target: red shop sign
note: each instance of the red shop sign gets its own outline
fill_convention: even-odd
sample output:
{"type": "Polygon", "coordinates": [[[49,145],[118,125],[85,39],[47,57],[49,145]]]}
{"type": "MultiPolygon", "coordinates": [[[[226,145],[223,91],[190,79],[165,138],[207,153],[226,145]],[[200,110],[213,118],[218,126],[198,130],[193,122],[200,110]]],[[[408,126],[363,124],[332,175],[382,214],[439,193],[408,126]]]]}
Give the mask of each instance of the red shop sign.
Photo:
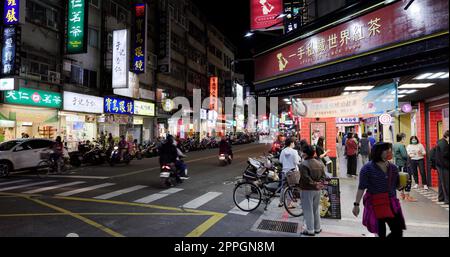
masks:
{"type": "Polygon", "coordinates": [[[402,42],[442,32],[448,32],[449,25],[448,0],[421,0],[413,3],[408,10],[404,10],[406,2],[400,1],[354,19],[327,30],[277,49],[257,56],[255,60],[255,81],[261,81],[276,76],[299,72],[304,69],[346,57],[353,56],[402,42]]]}
{"type": "Polygon", "coordinates": [[[218,110],[218,77],[210,77],[210,110],[218,110]]]}
{"type": "Polygon", "coordinates": [[[281,23],[280,25],[274,26],[278,23],[282,22],[282,20],[277,18],[283,11],[283,0],[250,0],[251,20],[251,30],[265,30],[270,27],[275,26],[269,29],[276,29],[281,27],[284,25],[281,23]]]}

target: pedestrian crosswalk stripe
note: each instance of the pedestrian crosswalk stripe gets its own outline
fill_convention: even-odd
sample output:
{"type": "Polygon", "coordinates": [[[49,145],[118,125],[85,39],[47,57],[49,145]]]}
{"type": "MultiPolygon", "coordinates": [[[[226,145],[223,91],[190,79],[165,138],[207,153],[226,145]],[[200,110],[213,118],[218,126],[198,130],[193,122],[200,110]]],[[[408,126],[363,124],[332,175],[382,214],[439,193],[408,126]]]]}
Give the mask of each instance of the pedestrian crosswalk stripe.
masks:
{"type": "Polygon", "coordinates": [[[110,199],[117,196],[125,194],[142,189],[147,187],[148,186],[141,185],[137,185],[135,186],[123,189],[105,194],[98,196],[97,196],[93,198],[98,199],[105,200],[110,199]]]}
{"type": "MultiPolygon", "coordinates": [[[[250,212],[247,212],[243,211],[236,206],[227,213],[229,213],[241,215],[245,216],[250,212]]],[[[257,201],[253,199],[250,199],[255,201],[250,201],[250,204],[249,209],[254,207],[257,203],[257,201]]],[[[241,206],[249,202],[248,200],[244,200],[239,203],[239,206],[241,206]]]]}
{"type": "Polygon", "coordinates": [[[90,191],[101,188],[111,186],[116,184],[113,183],[103,183],[105,184],[101,184],[88,187],[78,189],[62,193],[56,195],[59,196],[69,196],[85,192],[90,191]]]}
{"type": "Polygon", "coordinates": [[[78,182],[73,182],[69,183],[61,184],[53,186],[45,187],[32,190],[24,192],[22,193],[25,194],[33,194],[56,189],[66,187],[81,184],[86,182],[83,181],[76,181],[78,182]]]}
{"type": "Polygon", "coordinates": [[[183,190],[184,189],[178,188],[173,188],[166,190],[159,193],[153,194],[139,199],[134,201],[134,202],[138,203],[142,203],[147,204],[163,198],[183,190]]]}
{"type": "Polygon", "coordinates": [[[182,206],[184,208],[192,209],[196,209],[210,201],[217,197],[221,195],[223,193],[217,192],[209,192],[187,203],[182,206]]]}
{"type": "Polygon", "coordinates": [[[5,191],[12,190],[16,189],[29,187],[39,185],[51,183],[56,181],[54,180],[50,180],[48,181],[44,181],[31,183],[15,186],[3,188],[0,189],[0,192],[5,191]]]}
{"type": "Polygon", "coordinates": [[[21,179],[23,180],[18,180],[5,182],[1,182],[0,185],[5,185],[17,183],[30,181],[30,179],[21,179]]]}

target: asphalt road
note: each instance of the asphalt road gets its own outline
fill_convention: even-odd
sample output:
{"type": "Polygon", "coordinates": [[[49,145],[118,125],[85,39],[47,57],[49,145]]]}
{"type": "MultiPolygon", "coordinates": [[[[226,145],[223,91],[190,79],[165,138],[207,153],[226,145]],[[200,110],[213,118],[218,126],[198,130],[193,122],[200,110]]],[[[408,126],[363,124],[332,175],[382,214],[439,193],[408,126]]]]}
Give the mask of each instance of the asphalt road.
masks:
{"type": "MultiPolygon", "coordinates": [[[[262,206],[250,213],[236,211],[232,196],[235,181],[240,178],[247,164],[247,158],[260,156],[269,149],[267,145],[251,144],[234,147],[235,158],[231,166],[223,167],[218,166],[217,149],[188,153],[188,157],[185,161],[188,165],[190,179],[171,189],[162,189],[159,184],[159,167],[157,158],[134,161],[129,165],[90,167],[84,167],[74,170],[71,174],[40,179],[33,174],[25,173],[16,174],[9,178],[0,180],[0,237],[29,236],[40,237],[44,236],[61,237],[69,236],[92,237],[175,237],[194,237],[205,236],[234,237],[297,236],[302,227],[302,218],[290,218],[283,208],[277,208],[278,200],[274,199],[266,212],[262,206]],[[258,225],[264,220],[279,221],[295,226],[293,233],[259,229],[258,225]]],[[[448,236],[448,208],[438,206],[417,192],[419,203],[406,203],[404,207],[408,228],[407,236],[448,236]]],[[[323,220],[323,232],[320,236],[363,236],[367,234],[359,219],[352,217],[350,211],[356,189],[356,180],[341,179],[342,220],[323,220]]]]}

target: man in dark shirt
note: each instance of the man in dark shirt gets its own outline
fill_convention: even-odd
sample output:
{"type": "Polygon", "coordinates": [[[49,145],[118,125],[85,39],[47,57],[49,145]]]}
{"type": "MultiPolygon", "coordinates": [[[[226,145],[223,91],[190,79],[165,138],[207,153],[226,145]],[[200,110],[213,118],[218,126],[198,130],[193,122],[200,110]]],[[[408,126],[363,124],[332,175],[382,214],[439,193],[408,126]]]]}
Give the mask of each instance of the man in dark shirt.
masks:
{"type": "Polygon", "coordinates": [[[438,201],[443,202],[448,205],[449,203],[449,132],[448,130],[444,133],[444,137],[439,141],[436,150],[436,165],[438,170],[439,176],[439,192],[438,201]]]}

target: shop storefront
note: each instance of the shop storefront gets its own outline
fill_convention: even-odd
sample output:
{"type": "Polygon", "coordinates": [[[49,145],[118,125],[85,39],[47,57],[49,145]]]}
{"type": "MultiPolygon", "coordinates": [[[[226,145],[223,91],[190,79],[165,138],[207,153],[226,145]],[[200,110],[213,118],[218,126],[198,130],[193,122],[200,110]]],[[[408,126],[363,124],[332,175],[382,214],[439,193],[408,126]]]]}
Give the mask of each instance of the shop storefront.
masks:
{"type": "Polygon", "coordinates": [[[126,136],[129,140],[133,135],[133,130],[132,132],[133,124],[134,104],[133,100],[117,98],[115,97],[104,97],[104,114],[98,120],[99,132],[104,132],[107,136],[110,132],[117,141],[121,135],[126,136]]]}
{"type": "Polygon", "coordinates": [[[30,138],[43,138],[54,139],[59,133],[58,109],[62,107],[62,97],[60,93],[33,89],[23,87],[18,90],[9,90],[3,92],[4,100],[0,108],[0,139],[9,140],[26,136],[30,138]]]}
{"type": "MultiPolygon", "coordinates": [[[[416,74],[420,70],[439,68],[448,70],[448,9],[448,1],[440,0],[414,1],[414,6],[406,10],[402,1],[375,4],[363,1],[337,14],[333,20],[338,22],[328,24],[314,23],[285,38],[277,39],[271,46],[261,50],[255,56],[255,88],[258,94],[268,94],[281,97],[300,95],[310,93],[311,102],[305,103],[308,99],[302,99],[298,101],[300,111],[295,115],[301,117],[301,137],[309,140],[316,131],[313,127],[325,127],[325,132],[319,132],[325,135],[327,142],[334,142],[338,131],[344,131],[351,128],[347,126],[336,126],[336,117],[358,117],[363,119],[362,123],[353,127],[360,132],[372,131],[378,139],[392,142],[394,138],[395,119],[382,126],[378,116],[385,113],[396,117],[399,85],[416,82],[412,76],[407,81],[394,79],[404,76],[416,74]],[[358,96],[348,93],[337,96],[340,92],[333,94],[332,89],[354,86],[368,86],[377,81],[375,89],[392,84],[393,88],[376,99],[371,94],[358,96]],[[323,90],[329,97],[314,93],[323,90]],[[379,109],[376,104],[387,105],[379,109]],[[337,110],[344,110],[344,114],[337,110]]],[[[420,113],[420,107],[417,115],[409,114],[410,122],[402,117],[402,122],[414,124],[414,119],[419,125],[426,112],[420,113]]],[[[426,132],[425,126],[417,125],[416,130],[426,132]]],[[[333,145],[327,143],[327,148],[334,149],[333,145]]],[[[334,158],[336,153],[332,151],[329,156],[334,158]]]]}
{"type": "Polygon", "coordinates": [[[77,149],[78,143],[89,140],[92,142],[98,138],[98,132],[97,119],[103,114],[104,108],[104,102],[103,98],[94,96],[75,93],[64,91],[63,111],[59,112],[59,116],[61,128],[61,135],[66,143],[70,151],[74,151],[77,149]]]}
{"type": "Polygon", "coordinates": [[[134,100],[134,113],[132,133],[133,133],[133,138],[138,140],[139,143],[142,143],[143,141],[147,141],[151,139],[153,134],[154,134],[153,129],[154,120],[155,112],[155,104],[150,102],[146,102],[134,100]]]}

